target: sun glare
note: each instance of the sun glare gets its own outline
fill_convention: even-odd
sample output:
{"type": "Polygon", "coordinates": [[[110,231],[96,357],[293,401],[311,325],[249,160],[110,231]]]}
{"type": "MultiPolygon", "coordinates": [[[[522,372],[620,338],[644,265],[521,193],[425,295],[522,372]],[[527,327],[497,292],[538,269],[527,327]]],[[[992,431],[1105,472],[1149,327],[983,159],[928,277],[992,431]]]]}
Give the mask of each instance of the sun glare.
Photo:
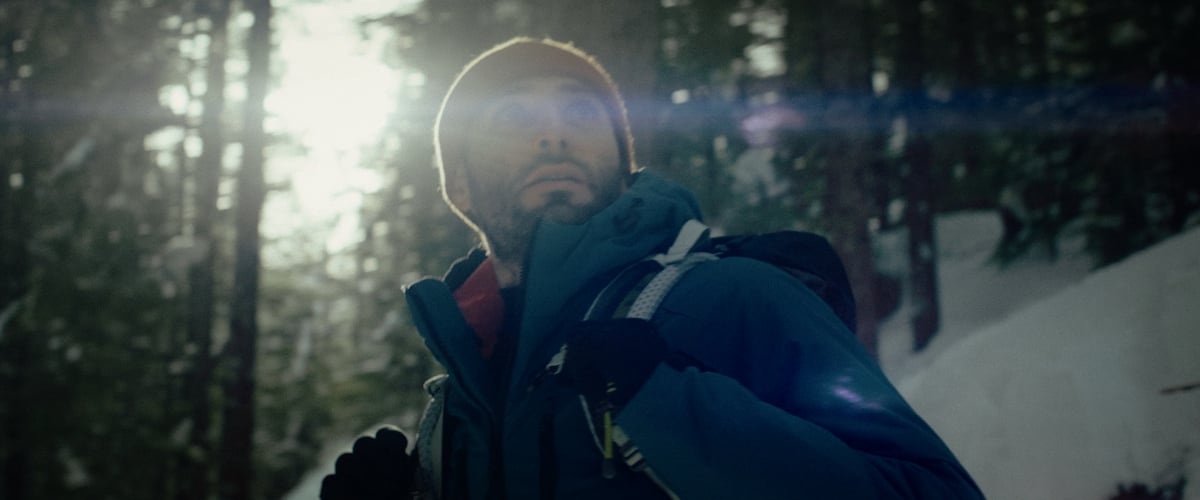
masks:
{"type": "Polygon", "coordinates": [[[346,0],[335,2],[291,0],[280,3],[277,24],[277,62],[282,75],[266,101],[269,132],[283,136],[284,145],[273,149],[267,175],[270,182],[290,186],[290,191],[274,193],[268,200],[262,230],[269,239],[285,238],[301,232],[308,243],[324,243],[325,249],[334,254],[356,242],[359,209],[363,194],[379,189],[381,180],[378,171],[365,164],[364,151],[380,139],[390,114],[394,111],[402,74],[381,61],[389,36],[382,30],[367,31],[364,37],[355,20],[393,11],[406,2],[371,0],[346,0]]]}

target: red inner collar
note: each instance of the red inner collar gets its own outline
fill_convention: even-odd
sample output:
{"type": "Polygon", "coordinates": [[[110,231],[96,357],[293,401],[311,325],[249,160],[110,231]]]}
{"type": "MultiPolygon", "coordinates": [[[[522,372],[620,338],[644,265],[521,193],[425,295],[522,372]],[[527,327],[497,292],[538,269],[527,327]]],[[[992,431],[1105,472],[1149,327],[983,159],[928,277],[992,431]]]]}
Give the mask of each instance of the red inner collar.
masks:
{"type": "Polygon", "coordinates": [[[505,308],[494,270],[492,258],[487,258],[453,294],[456,301],[466,321],[480,341],[480,352],[484,359],[491,359],[504,319],[505,308]]]}

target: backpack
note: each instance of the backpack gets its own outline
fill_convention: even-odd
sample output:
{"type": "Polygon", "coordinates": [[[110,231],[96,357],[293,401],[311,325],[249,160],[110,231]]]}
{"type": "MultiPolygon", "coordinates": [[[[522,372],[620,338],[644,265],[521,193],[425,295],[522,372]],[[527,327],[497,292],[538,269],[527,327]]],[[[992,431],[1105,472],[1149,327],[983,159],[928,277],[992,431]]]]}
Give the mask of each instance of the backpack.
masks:
{"type": "MultiPolygon", "coordinates": [[[[624,317],[650,320],[665,297],[684,274],[700,263],[727,257],[746,257],[771,264],[799,280],[824,301],[853,334],[856,330],[856,307],[848,277],[842,262],[826,239],[813,233],[798,231],[782,231],[763,234],[719,237],[709,240],[707,245],[700,245],[709,228],[693,218],[685,223],[666,252],[649,257],[627,267],[608,283],[593,300],[583,320],[624,317]]],[[[448,375],[443,374],[430,379],[424,387],[432,396],[418,430],[417,451],[424,482],[436,492],[440,488],[442,451],[441,432],[444,414],[445,384],[448,375]]],[[[622,459],[632,470],[644,473],[671,498],[678,498],[653,472],[643,460],[640,452],[619,428],[607,425],[605,436],[595,435],[594,426],[589,425],[595,442],[607,461],[611,456],[614,444],[622,459]]],[[[565,344],[545,367],[547,374],[558,375],[566,354],[565,344]]],[[[585,415],[590,415],[584,400],[580,398],[585,415]]]]}
{"type": "Polygon", "coordinates": [[[693,219],[688,221],[680,231],[671,247],[665,252],[631,265],[610,282],[595,299],[584,319],[631,317],[650,319],[657,306],[681,276],[698,263],[716,258],[743,257],[769,263],[797,279],[824,301],[852,333],[856,333],[856,306],[850,283],[843,264],[828,240],[814,233],[791,230],[752,235],[714,237],[705,248],[697,246],[708,227],[693,219]],[[632,303],[639,300],[643,303],[635,311],[632,303]]]}

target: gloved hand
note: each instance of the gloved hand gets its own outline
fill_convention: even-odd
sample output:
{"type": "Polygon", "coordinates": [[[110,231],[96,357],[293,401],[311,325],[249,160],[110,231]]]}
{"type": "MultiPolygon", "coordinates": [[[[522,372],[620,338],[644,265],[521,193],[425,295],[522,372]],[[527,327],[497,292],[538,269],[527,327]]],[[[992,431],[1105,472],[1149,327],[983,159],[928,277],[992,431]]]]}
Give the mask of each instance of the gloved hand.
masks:
{"type": "Polygon", "coordinates": [[[638,391],[660,363],[667,357],[668,348],[651,322],[642,319],[623,318],[619,319],[581,322],[572,327],[567,337],[565,357],[562,368],[566,383],[582,394],[593,411],[611,410],[614,414],[626,405],[638,391]]]}
{"type": "Polygon", "coordinates": [[[323,479],[320,492],[320,500],[399,500],[411,498],[415,487],[416,460],[407,454],[408,440],[401,431],[390,427],[378,429],[374,437],[364,436],[356,440],[350,453],[341,454],[336,461],[334,474],[328,475],[323,479]]]}

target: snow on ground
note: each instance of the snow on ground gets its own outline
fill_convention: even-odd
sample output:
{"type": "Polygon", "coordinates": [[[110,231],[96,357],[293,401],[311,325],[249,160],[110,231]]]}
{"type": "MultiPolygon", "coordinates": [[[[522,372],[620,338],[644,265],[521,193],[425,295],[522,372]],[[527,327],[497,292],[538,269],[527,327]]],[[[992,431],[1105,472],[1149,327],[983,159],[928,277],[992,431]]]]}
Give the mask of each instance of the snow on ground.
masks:
{"type": "MultiPolygon", "coordinates": [[[[995,500],[1059,499],[1102,500],[1115,493],[1117,482],[1144,481],[1152,486],[1172,481],[1181,472],[1191,479],[1186,498],[1200,500],[1200,389],[1163,393],[1164,389],[1200,382],[1200,240],[1200,230],[1194,230],[1095,273],[1049,297],[1012,314],[990,314],[997,321],[969,335],[954,331],[940,341],[937,353],[907,360],[906,374],[896,379],[898,387],[952,448],[989,497],[995,500]]],[[[1052,273],[1035,273],[1024,280],[998,279],[1015,288],[993,290],[999,303],[1008,303],[1016,293],[1043,294],[1063,277],[1052,273]]],[[[953,263],[943,268],[948,318],[964,312],[954,310],[953,297],[969,290],[983,292],[965,278],[958,282],[953,263]]],[[[959,306],[974,308],[970,299],[959,306]]]]}
{"type": "MultiPolygon", "coordinates": [[[[1079,242],[1064,241],[1062,255],[1056,260],[1035,256],[1015,262],[1002,270],[989,259],[1001,236],[1001,223],[995,212],[979,211],[941,215],[937,220],[938,263],[942,326],[932,343],[919,356],[911,354],[912,336],[909,324],[910,307],[906,302],[880,326],[879,353],[881,364],[892,379],[897,380],[921,368],[955,342],[990,324],[1003,320],[1015,311],[1047,297],[1087,276],[1092,265],[1091,259],[1078,252],[1079,242]]],[[[897,231],[885,234],[877,241],[878,265],[882,271],[906,281],[907,266],[904,233],[897,231]]]]}

